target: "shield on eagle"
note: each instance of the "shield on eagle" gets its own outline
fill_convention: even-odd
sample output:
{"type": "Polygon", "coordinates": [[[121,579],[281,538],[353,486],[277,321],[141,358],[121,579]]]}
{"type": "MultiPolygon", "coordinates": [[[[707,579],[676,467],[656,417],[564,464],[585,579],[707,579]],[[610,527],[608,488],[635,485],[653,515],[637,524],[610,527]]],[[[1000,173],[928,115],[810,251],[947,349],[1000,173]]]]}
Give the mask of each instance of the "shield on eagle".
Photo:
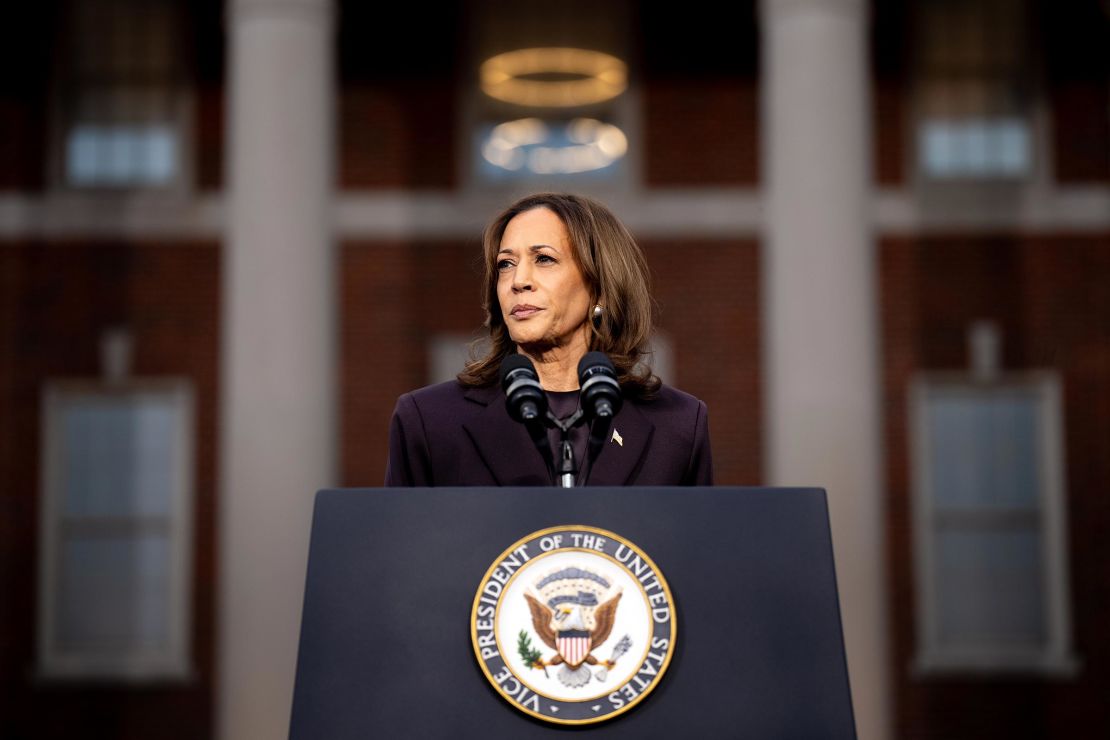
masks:
{"type": "Polygon", "coordinates": [[[569,630],[557,633],[556,646],[559,653],[570,667],[575,668],[582,663],[589,654],[592,643],[590,633],[584,630],[569,630]]]}

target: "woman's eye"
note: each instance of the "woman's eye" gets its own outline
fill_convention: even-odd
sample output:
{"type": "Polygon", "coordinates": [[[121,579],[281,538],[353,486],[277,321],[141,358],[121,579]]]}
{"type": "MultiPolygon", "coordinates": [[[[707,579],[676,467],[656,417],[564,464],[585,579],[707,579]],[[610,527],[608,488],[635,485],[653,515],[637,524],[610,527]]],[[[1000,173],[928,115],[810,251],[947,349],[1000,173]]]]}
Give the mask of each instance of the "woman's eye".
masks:
{"type": "Polygon", "coordinates": [[[512,265],[511,261],[506,259],[498,261],[496,265],[498,271],[504,271],[510,268],[512,265]]]}
{"type": "Polygon", "coordinates": [[[556,261],[553,257],[543,254],[538,254],[536,260],[537,262],[542,263],[555,263],[556,261]]]}

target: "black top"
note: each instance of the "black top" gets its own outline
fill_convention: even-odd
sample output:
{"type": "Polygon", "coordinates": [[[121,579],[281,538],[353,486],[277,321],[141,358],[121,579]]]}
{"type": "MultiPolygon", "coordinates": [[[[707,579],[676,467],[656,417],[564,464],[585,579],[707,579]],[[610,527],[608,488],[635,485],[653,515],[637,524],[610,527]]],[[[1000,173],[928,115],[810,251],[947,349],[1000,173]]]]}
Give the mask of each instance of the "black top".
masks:
{"type": "MultiPolygon", "coordinates": [[[[572,447],[577,471],[576,482],[580,486],[585,480],[588,473],[588,465],[586,457],[589,427],[585,422],[567,431],[572,447]]],[[[579,409],[579,390],[571,391],[547,391],[550,412],[558,419],[565,422],[579,409]]],[[[548,437],[554,457],[555,470],[558,475],[561,453],[562,431],[555,427],[549,427],[548,437]]]]}

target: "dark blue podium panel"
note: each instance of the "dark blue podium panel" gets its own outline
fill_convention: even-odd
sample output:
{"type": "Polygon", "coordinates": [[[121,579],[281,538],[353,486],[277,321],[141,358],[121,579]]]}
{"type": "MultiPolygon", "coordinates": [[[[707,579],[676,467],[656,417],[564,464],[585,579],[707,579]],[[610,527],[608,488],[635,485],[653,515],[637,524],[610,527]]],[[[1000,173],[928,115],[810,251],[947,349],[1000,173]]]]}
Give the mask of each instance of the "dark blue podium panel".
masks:
{"type": "Polygon", "coordinates": [[[506,488],[356,489],[321,491],[316,497],[290,735],[297,740],[388,737],[503,738],[553,737],[573,731],[615,738],[696,737],[787,738],[855,738],[825,497],[821,489],[717,488],[506,488]],[[561,525],[583,525],[610,530],[635,544],[654,561],[670,585],[678,633],[668,669],[653,692],[631,710],[604,722],[580,726],[553,725],[519,712],[486,680],[471,644],[471,610],[484,574],[507,547],[532,532],[561,525]]]}

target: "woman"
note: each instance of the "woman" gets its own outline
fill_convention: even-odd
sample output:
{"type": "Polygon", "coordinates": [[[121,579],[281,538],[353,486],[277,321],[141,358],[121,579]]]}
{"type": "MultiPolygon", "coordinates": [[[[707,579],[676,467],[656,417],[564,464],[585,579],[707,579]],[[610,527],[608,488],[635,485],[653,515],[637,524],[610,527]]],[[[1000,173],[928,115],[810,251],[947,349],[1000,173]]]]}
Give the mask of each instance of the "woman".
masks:
{"type": "MultiPolygon", "coordinates": [[[[612,423],[611,434],[592,463],[583,465],[577,482],[592,485],[712,485],[712,469],[706,406],[702,401],[664,385],[641,364],[652,329],[652,307],[647,266],[642,253],[627,230],[604,205],[582,196],[543,193],[525,197],[506,209],[486,229],[483,248],[485,269],[484,305],[491,342],[487,355],[468,364],[456,380],[401,395],[391,423],[386,486],[553,485],[545,462],[523,425],[510,418],[499,382],[499,365],[508,354],[518,352],[530,358],[557,418],[565,419],[577,409],[577,362],[591,349],[606,353],[615,366],[625,400],[612,423]]],[[[588,430],[580,426],[571,435],[577,461],[583,461],[588,430]]]]}

